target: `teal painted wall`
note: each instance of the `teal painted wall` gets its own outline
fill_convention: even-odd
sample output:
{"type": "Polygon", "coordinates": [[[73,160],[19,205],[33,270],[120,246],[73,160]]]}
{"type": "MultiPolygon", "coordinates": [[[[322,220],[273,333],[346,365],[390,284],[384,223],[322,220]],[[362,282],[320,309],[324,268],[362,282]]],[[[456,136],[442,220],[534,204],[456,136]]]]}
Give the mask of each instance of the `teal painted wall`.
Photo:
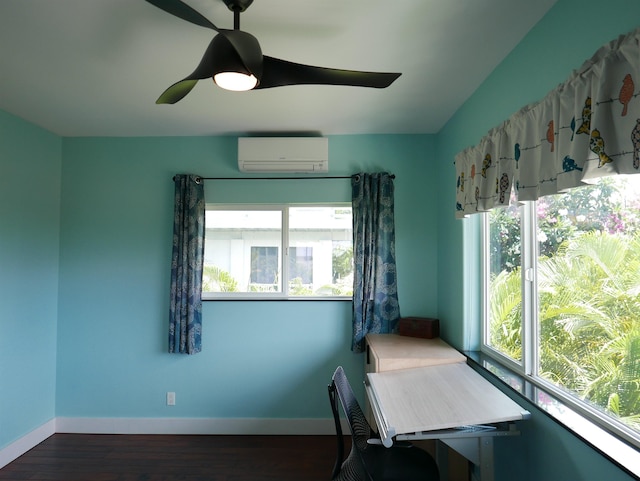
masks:
{"type": "MultiPolygon", "coordinates": [[[[0,299],[3,310],[0,319],[0,448],[56,416],[85,417],[329,417],[325,386],[336,364],[342,364],[356,378],[362,374],[362,356],[350,353],[350,304],[346,302],[209,302],[204,305],[204,352],[193,357],[166,354],[170,246],[173,186],[170,178],[177,172],[191,172],[206,176],[237,176],[236,138],[60,138],[0,111],[0,299]],[[165,407],[165,391],[177,392],[177,406],[165,407]]],[[[444,338],[461,348],[479,346],[477,286],[473,276],[477,269],[476,220],[454,220],[453,157],[519,108],[544,96],[604,43],[634,28],[640,15],[640,1],[610,0],[605,8],[595,0],[561,0],[462,107],[438,135],[338,136],[330,138],[331,175],[348,175],[361,170],[387,170],[396,174],[396,225],[400,301],[403,315],[439,316],[444,338]]],[[[497,481],[516,479],[629,481],[630,477],[532,408],[533,419],[522,425],[523,437],[496,441],[497,481]]],[[[327,181],[319,187],[302,181],[284,185],[280,193],[287,197],[321,198],[327,189],[348,201],[349,181],[327,181]]],[[[251,193],[267,196],[264,182],[240,189],[236,183],[207,183],[207,195],[225,201],[251,193]]]]}
{"type": "Polygon", "coordinates": [[[0,449],[55,417],[56,353],[56,327],[58,296],[58,268],[61,143],[58,137],[0,110],[0,449]]]}
{"type": "MultiPolygon", "coordinates": [[[[173,209],[173,174],[189,171],[207,177],[238,176],[236,138],[64,138],[62,177],[57,415],[75,417],[273,417],[330,418],[326,386],[335,367],[340,364],[357,379],[363,375],[363,357],[350,352],[351,305],[347,302],[205,302],[203,310],[203,352],[195,356],[167,355],[168,298],[173,209]],[[176,391],[176,407],[166,407],[165,392],[176,391]]],[[[386,136],[338,136],[330,138],[330,175],[348,175],[360,171],[386,170],[396,174],[397,251],[401,310],[408,315],[436,315],[436,295],[435,179],[426,169],[433,164],[433,136],[390,135],[386,136]]],[[[344,180],[278,182],[277,196],[298,200],[319,200],[330,190],[337,200],[350,201],[350,181],[344,180]]],[[[270,181],[206,181],[207,201],[270,200],[270,181]]]]}
{"type": "MultiPolygon", "coordinates": [[[[606,43],[638,27],[640,20],[640,3],[635,0],[612,0],[606,3],[596,0],[560,0],[465,103],[437,135],[439,198],[443,199],[442,208],[438,210],[438,250],[440,261],[438,276],[438,314],[447,328],[444,334],[456,347],[478,349],[480,340],[479,298],[477,278],[479,253],[478,218],[455,220],[455,169],[453,163],[455,155],[466,147],[477,144],[481,137],[525,105],[540,100],[606,43]]],[[[633,479],[541,414],[532,409],[534,419],[522,424],[523,436],[516,441],[497,444],[502,460],[495,480],[519,479],[530,480],[625,480],[633,479]]]]}

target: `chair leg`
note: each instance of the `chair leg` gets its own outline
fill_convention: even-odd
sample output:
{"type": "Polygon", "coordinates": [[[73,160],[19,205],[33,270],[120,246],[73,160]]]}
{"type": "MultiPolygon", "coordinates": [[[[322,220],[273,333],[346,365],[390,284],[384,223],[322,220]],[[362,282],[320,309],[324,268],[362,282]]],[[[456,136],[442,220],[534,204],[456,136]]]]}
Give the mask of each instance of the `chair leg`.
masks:
{"type": "Polygon", "coordinates": [[[335,423],[337,442],[337,455],[331,477],[332,480],[336,479],[341,470],[344,459],[344,442],[338,407],[338,402],[335,384],[333,381],[328,387],[328,392],[335,423]]]}

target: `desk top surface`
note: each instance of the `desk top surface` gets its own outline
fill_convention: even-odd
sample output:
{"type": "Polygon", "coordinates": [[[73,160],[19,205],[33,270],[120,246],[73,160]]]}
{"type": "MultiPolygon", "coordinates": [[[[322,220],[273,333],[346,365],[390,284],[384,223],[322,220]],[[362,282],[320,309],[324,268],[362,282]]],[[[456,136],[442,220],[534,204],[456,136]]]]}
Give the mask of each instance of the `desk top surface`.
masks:
{"type": "Polygon", "coordinates": [[[471,425],[487,424],[524,419],[530,414],[465,363],[452,363],[432,366],[367,374],[368,394],[372,403],[376,403],[385,417],[388,426],[395,429],[395,434],[403,434],[452,428],[471,425]]]}

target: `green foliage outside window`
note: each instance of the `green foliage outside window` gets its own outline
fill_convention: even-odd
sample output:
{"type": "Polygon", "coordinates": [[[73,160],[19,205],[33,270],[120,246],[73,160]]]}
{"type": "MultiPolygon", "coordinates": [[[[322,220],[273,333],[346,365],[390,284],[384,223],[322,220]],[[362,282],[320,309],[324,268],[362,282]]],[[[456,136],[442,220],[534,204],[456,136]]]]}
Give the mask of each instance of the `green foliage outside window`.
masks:
{"type": "Polygon", "coordinates": [[[223,270],[216,266],[204,266],[203,273],[202,292],[236,292],[238,289],[238,283],[228,272],[223,270]]]}
{"type": "MultiPolygon", "coordinates": [[[[569,194],[548,197],[538,200],[538,244],[539,252],[537,276],[538,293],[539,375],[617,417],[634,429],[640,430],[640,222],[637,201],[621,195],[621,186],[611,179],[605,179],[597,185],[576,189],[569,194]]],[[[521,359],[521,308],[520,233],[519,220],[508,214],[507,208],[491,212],[491,247],[499,252],[500,267],[494,266],[490,289],[490,317],[489,334],[492,346],[513,359],[521,359]]]]}

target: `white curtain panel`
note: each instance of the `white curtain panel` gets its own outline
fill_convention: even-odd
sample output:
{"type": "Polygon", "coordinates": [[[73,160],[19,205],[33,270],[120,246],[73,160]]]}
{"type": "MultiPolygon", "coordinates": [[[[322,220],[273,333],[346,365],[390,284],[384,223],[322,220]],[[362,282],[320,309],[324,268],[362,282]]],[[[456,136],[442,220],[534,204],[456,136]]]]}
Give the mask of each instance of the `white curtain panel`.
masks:
{"type": "Polygon", "coordinates": [[[518,201],[532,200],[593,182],[599,178],[612,175],[640,173],[640,28],[602,47],[564,82],[537,103],[524,107],[499,126],[491,130],[477,145],[464,150],[456,156],[456,217],[460,218],[497,207],[508,205],[512,188],[518,201]]]}

